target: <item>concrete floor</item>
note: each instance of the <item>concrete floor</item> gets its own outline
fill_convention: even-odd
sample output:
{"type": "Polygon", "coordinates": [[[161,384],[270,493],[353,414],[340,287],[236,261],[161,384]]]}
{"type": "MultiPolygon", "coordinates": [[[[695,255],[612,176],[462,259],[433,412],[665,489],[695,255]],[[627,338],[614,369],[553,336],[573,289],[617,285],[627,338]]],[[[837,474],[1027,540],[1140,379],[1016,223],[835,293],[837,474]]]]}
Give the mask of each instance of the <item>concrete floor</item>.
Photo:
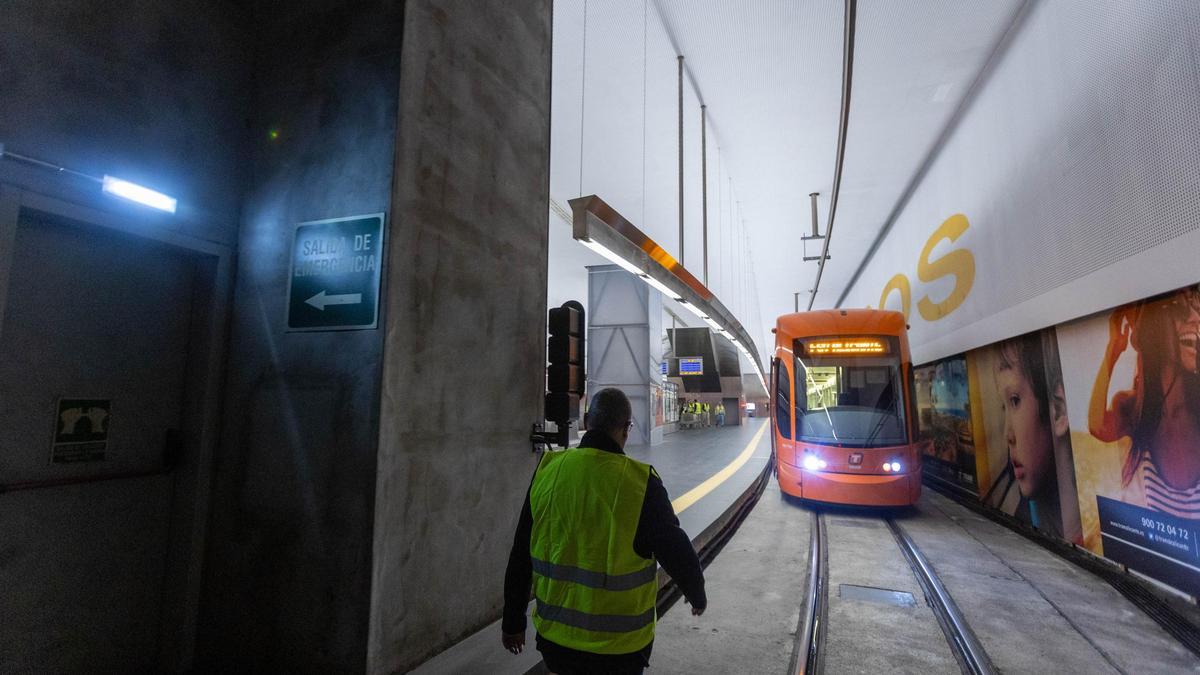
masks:
{"type": "MultiPolygon", "coordinates": [[[[662,444],[650,447],[632,447],[626,450],[630,456],[653,465],[659,473],[671,498],[676,499],[723,469],[743,451],[767,420],[750,418],[747,425],[682,431],[668,435],[662,444]]],[[[413,673],[483,673],[520,675],[537,666],[541,659],[533,645],[534,635],[532,624],[527,630],[527,646],[524,653],[514,657],[500,646],[500,622],[497,621],[419,666],[413,673]]],[[[678,515],[685,531],[694,538],[733,504],[758,476],[770,457],[770,440],[765,434],[760,437],[753,455],[737,472],[678,515]]],[[[687,612],[686,605],[679,603],[671,615],[680,617],[687,612]]],[[[502,533],[510,542],[512,533],[502,533]]],[[[726,556],[732,547],[727,547],[721,556],[726,556]]],[[[503,568],[495,572],[503,576],[503,568]]],[[[802,536],[807,540],[807,529],[802,536]]]]}
{"type": "MultiPolygon", "coordinates": [[[[999,670],[1010,673],[1133,673],[1200,672],[1200,661],[1103,581],[1007,529],[927,490],[916,508],[894,512],[824,507],[829,573],[828,624],[824,648],[826,673],[956,673],[958,666],[914,576],[883,519],[891,514],[921,548],[999,670]],[[844,584],[912,593],[914,603],[903,605],[854,598],[844,584]]],[[[693,617],[682,603],[660,619],[651,673],[784,672],[788,665],[803,597],[809,541],[809,507],[782,500],[773,481],[761,501],[706,573],[710,607],[703,617],[693,617]]]]}
{"type": "MultiPolygon", "coordinates": [[[[1200,661],[1105,582],[1013,532],[966,509],[928,489],[916,507],[903,510],[871,510],[822,506],[829,574],[827,632],[823,651],[825,673],[956,673],[960,669],[914,575],[883,519],[894,516],[925,555],[998,669],[1010,673],[1043,672],[1084,673],[1200,672],[1200,661]],[[859,597],[865,588],[911,594],[910,603],[859,597]]],[[[651,673],[765,673],[786,671],[793,648],[806,580],[811,507],[783,499],[773,478],[755,509],[706,572],[709,609],[696,618],[682,601],[659,620],[651,673]]],[[[761,422],[747,426],[672,434],[664,445],[632,450],[630,454],[657,467],[672,498],[677,498],[727,465],[753,438],[761,422]]],[[[524,672],[540,661],[535,650],[514,659],[498,646],[499,625],[493,625],[423,666],[417,672],[524,672]]],[[[680,515],[685,528],[695,537],[748,486],[769,458],[769,439],[762,437],[750,461],[724,483],[680,515]]]]}
{"type": "Polygon", "coordinates": [[[678,602],[658,623],[650,673],[782,673],[786,668],[792,651],[804,588],[809,540],[809,517],[782,499],[777,485],[772,479],[755,509],[706,571],[706,590],[710,606],[700,618],[692,616],[689,606],[678,602]]]}
{"type": "Polygon", "coordinates": [[[918,582],[889,529],[878,513],[846,509],[824,510],[828,561],[828,625],[824,648],[826,673],[915,672],[947,675],[959,672],[959,668],[932,611],[926,604],[918,582]],[[843,584],[910,593],[914,601],[913,605],[903,606],[844,597],[843,584]]]}
{"type": "Polygon", "coordinates": [[[927,490],[916,511],[902,523],[934,567],[997,667],[1006,672],[1045,672],[1049,663],[1056,672],[1085,673],[1143,673],[1200,672],[1200,661],[1107,583],[1010,530],[981,517],[937,493],[927,490]]]}

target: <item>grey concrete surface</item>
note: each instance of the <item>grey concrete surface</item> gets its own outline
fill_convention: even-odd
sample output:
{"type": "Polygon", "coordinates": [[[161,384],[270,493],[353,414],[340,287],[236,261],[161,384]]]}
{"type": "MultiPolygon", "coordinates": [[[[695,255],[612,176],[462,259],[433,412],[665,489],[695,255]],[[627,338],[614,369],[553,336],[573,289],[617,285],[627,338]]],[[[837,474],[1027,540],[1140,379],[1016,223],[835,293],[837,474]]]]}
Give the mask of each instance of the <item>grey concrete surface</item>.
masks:
{"type": "MultiPolygon", "coordinates": [[[[249,172],[245,145],[252,69],[248,40],[251,12],[243,3],[133,0],[81,3],[16,0],[0,5],[0,142],[17,152],[94,175],[110,174],[152,186],[179,199],[178,213],[168,216],[104,195],[95,183],[6,160],[0,161],[0,183],[100,211],[136,232],[142,227],[156,236],[177,235],[231,246],[237,239],[241,193],[249,172]]],[[[196,502],[208,500],[197,453],[189,453],[172,476],[38,490],[0,496],[0,587],[4,588],[0,624],[0,672],[143,672],[176,668],[189,649],[188,625],[194,620],[198,561],[196,502]]],[[[154,377],[156,363],[147,355],[113,364],[120,373],[103,383],[63,358],[39,373],[39,383],[76,391],[85,383],[131,389],[128,375],[154,377]]],[[[101,472],[95,466],[54,469],[46,466],[48,429],[40,424],[35,445],[0,443],[0,451],[13,460],[35,454],[32,466],[3,468],[3,480],[70,475],[101,472]]],[[[70,337],[108,345],[132,324],[169,311],[161,307],[152,312],[95,312],[103,327],[77,322],[70,337]]],[[[106,469],[147,469],[160,462],[164,431],[158,427],[150,440],[118,450],[106,469]]],[[[141,262],[135,253],[116,261],[92,248],[105,273],[141,262]]],[[[200,359],[206,344],[171,344],[174,354],[200,359]]],[[[204,299],[207,289],[197,283],[196,303],[224,304],[226,297],[204,299]]],[[[142,339],[127,334],[123,349],[137,353],[142,339]]],[[[206,379],[204,367],[189,371],[189,383],[206,379]]],[[[198,331],[205,318],[192,315],[192,331],[198,331]]],[[[224,345],[224,336],[206,334],[205,339],[224,345]]],[[[25,399],[45,415],[45,402],[25,399]]],[[[190,400],[194,408],[204,407],[201,395],[190,400]]],[[[122,246],[109,230],[108,244],[122,246]]],[[[59,270],[37,279],[46,284],[59,270]]]]}
{"type": "Polygon", "coordinates": [[[903,524],[933,565],[997,667],[1007,672],[1044,672],[1051,667],[1057,672],[1084,673],[1117,672],[1130,673],[1200,672],[1200,661],[1107,583],[1010,530],[981,517],[934,492],[926,491],[915,515],[903,524]]]}
{"type": "MultiPolygon", "coordinates": [[[[218,455],[199,629],[197,668],[207,672],[362,672],[366,667],[382,341],[382,331],[290,333],[284,332],[291,235],[296,222],[385,211],[388,215],[386,239],[396,227],[391,202],[403,6],[398,1],[380,0],[349,5],[307,0],[283,7],[255,2],[254,51],[255,81],[251,180],[245,185],[222,442],[218,455]]],[[[415,291],[405,286],[395,293],[411,298],[415,291]]]]}
{"type": "MultiPolygon", "coordinates": [[[[229,245],[236,242],[242,188],[249,174],[245,151],[250,103],[252,13],[248,3],[193,0],[122,0],[118,2],[48,2],[41,0],[6,0],[0,8],[0,139],[9,149],[95,175],[110,174],[150,186],[180,199],[178,214],[156,225],[229,245]]],[[[45,176],[32,174],[39,183],[45,176]]]]}
{"type": "Polygon", "coordinates": [[[157,672],[158,622],[163,585],[163,566],[167,539],[171,478],[157,476],[130,481],[114,481],[0,495],[0,581],[3,585],[0,626],[0,673],[157,672]]]}
{"type": "Polygon", "coordinates": [[[824,508],[828,558],[828,625],[824,649],[826,673],[959,673],[960,669],[911,569],[882,517],[890,512],[870,512],[848,509],[824,508]],[[844,597],[839,593],[840,584],[850,584],[911,593],[918,603],[914,606],[900,606],[844,597]]]}
{"type": "Polygon", "coordinates": [[[771,481],[758,504],[706,571],[706,592],[710,603],[703,616],[693,617],[689,606],[680,601],[658,622],[650,673],[781,673],[786,670],[794,644],[794,636],[803,599],[809,540],[809,513],[781,499],[777,484],[771,481]]]}
{"type": "Polygon", "coordinates": [[[515,523],[537,459],[528,440],[532,422],[540,417],[544,389],[549,141],[551,6],[549,0],[519,3],[490,0],[411,0],[406,6],[389,266],[377,490],[367,671],[374,673],[402,672],[501,616],[504,571],[515,523]]]}

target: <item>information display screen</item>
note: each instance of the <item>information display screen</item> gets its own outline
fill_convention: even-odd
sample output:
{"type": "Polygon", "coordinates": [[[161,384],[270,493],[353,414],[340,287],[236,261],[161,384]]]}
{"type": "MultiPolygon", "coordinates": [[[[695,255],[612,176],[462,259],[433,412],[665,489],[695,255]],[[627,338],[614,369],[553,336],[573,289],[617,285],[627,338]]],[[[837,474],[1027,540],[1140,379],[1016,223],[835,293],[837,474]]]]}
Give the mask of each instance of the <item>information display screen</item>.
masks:
{"type": "Polygon", "coordinates": [[[679,359],[679,372],[681,376],[696,375],[703,375],[703,358],[699,357],[684,357],[679,359]]]}
{"type": "Polygon", "coordinates": [[[888,342],[880,338],[856,336],[852,337],[841,337],[810,339],[802,341],[807,354],[816,356],[827,355],[871,355],[886,354],[890,351],[888,342]]]}

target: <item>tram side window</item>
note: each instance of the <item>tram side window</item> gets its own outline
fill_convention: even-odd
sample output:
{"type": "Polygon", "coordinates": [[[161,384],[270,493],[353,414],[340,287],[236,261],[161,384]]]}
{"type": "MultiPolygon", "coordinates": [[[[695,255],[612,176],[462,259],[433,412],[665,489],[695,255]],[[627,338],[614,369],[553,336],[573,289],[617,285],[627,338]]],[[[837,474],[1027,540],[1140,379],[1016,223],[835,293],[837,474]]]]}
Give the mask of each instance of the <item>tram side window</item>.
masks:
{"type": "Polygon", "coordinates": [[[787,439],[791,439],[792,428],[790,397],[790,386],[787,369],[781,364],[776,365],[776,390],[775,394],[776,426],[781,437],[787,439]]]}

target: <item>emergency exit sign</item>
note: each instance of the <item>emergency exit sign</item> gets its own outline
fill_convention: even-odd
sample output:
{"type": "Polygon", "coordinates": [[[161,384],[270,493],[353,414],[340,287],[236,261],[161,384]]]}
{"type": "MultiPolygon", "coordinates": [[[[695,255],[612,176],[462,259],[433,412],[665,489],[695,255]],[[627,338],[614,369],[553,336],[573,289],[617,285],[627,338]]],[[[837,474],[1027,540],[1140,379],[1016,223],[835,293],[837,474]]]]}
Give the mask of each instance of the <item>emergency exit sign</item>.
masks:
{"type": "Polygon", "coordinates": [[[298,223],[293,235],[287,310],[287,331],[314,331],[371,329],[377,327],[385,215],[379,213],[298,223]]]}

